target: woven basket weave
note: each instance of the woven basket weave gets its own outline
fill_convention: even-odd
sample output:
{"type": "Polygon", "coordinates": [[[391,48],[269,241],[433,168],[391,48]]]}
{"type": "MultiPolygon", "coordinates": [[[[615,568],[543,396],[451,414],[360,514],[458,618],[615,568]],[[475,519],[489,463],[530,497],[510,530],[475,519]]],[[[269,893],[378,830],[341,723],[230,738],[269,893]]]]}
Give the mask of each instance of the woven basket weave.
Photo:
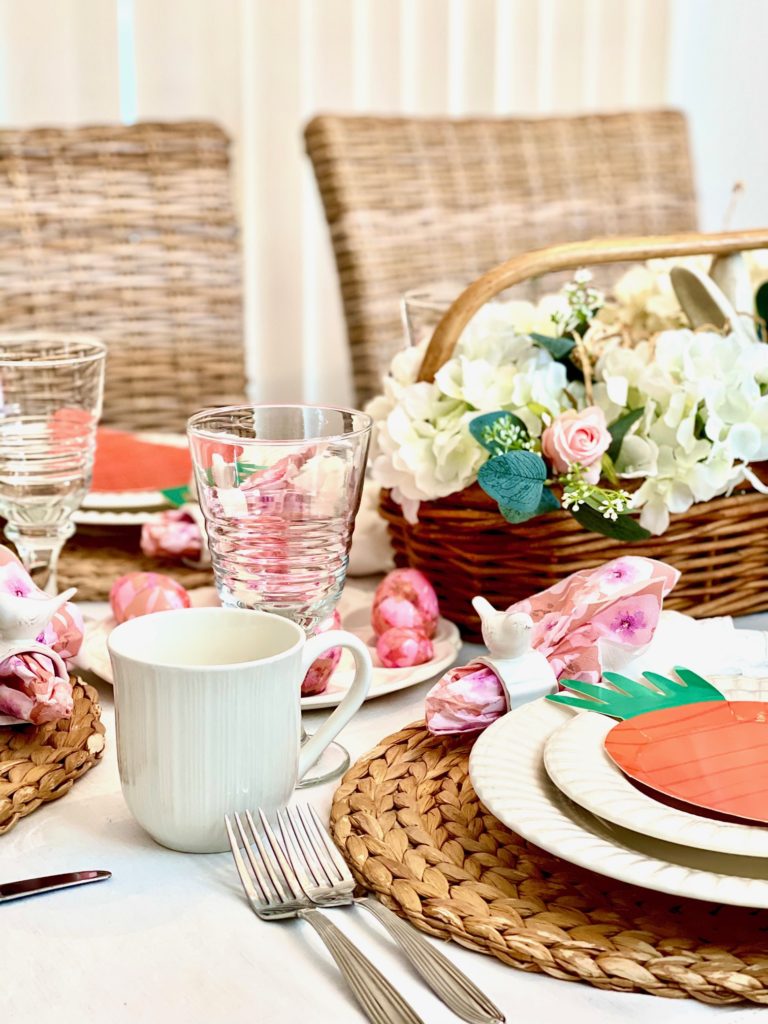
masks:
{"type": "Polygon", "coordinates": [[[76,601],[107,601],[112,586],[119,577],[130,572],[155,572],[167,575],[189,590],[214,584],[211,567],[193,568],[185,565],[177,558],[155,558],[144,555],[140,547],[141,528],[137,526],[125,526],[117,528],[79,527],[76,535],[67,542],[60,557],[58,568],[58,583],[60,591],[73,586],[77,588],[76,601]]]}
{"type": "Polygon", "coordinates": [[[236,403],[244,398],[245,384],[238,235],[230,191],[228,137],[218,126],[203,121],[0,131],[0,331],[41,330],[91,332],[109,346],[103,423],[134,429],[182,431],[189,414],[204,406],[236,403]]]}
{"type": "MultiPolygon", "coordinates": [[[[480,641],[480,623],[470,605],[471,597],[481,593],[501,608],[551,585],[570,573],[593,566],[627,552],[662,559],[680,570],[683,575],[666,606],[700,617],[722,614],[741,615],[768,609],[768,497],[752,491],[693,505],[687,513],[674,515],[665,535],[630,545],[585,531],[567,512],[559,511],[515,526],[506,522],[491,499],[476,485],[437,501],[420,504],[418,522],[410,525],[388,492],[382,492],[380,511],[388,523],[397,563],[422,569],[434,583],[444,614],[459,625],[465,638],[480,641]]],[[[516,257],[479,278],[450,307],[433,334],[420,371],[420,380],[429,380],[450,357],[463,328],[482,305],[504,289],[531,276],[585,265],[655,257],[729,252],[768,247],[768,230],[745,232],[602,240],[559,246],[516,257]]]]}
{"type": "Polygon", "coordinates": [[[42,804],[58,799],[67,793],[77,779],[95,765],[103,755],[105,727],[101,722],[97,691],[91,686],[73,679],[74,707],[72,718],[35,726],[0,727],[0,836],[10,830],[23,817],[38,809],[42,804]]]}
{"type": "Polygon", "coordinates": [[[401,343],[400,297],[406,290],[449,280],[469,281],[511,255],[558,243],[602,235],[643,235],[696,229],[696,205],[686,123],[682,114],[669,110],[645,110],[624,113],[542,118],[416,118],[320,115],[307,124],[305,138],[328,222],[341,287],[357,397],[361,404],[379,391],[381,377],[401,343]]]}

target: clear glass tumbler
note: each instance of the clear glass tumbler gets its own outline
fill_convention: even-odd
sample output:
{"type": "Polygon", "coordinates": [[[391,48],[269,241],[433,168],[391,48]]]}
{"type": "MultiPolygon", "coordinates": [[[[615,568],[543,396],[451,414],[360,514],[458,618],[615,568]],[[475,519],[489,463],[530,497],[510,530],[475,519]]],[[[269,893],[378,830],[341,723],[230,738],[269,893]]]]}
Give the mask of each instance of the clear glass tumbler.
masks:
{"type": "Polygon", "coordinates": [[[38,584],[52,594],[56,589],[56,566],[62,546],[73,533],[72,513],[79,507],[90,486],[96,443],[96,428],[102,409],[106,349],[102,343],[88,336],[35,333],[0,335],[0,516],[6,520],[5,535],[14,544],[24,564],[38,584]]]}
{"type": "Polygon", "coordinates": [[[445,281],[410,290],[401,297],[401,316],[406,338],[410,345],[415,346],[432,336],[437,325],[454,300],[464,289],[467,285],[454,281],[445,281]]]}
{"type": "MultiPolygon", "coordinates": [[[[331,407],[296,405],[257,405],[204,410],[189,419],[188,433],[199,500],[204,514],[217,589],[223,604],[272,612],[290,618],[310,634],[333,613],[344,585],[353,526],[360,501],[371,430],[371,417],[359,411],[331,407]]],[[[306,779],[309,785],[336,776],[348,763],[347,753],[335,743],[336,765],[332,747],[315,775],[306,779]]]]}
{"type": "Polygon", "coordinates": [[[250,406],[205,410],[190,418],[188,430],[199,500],[204,513],[217,588],[223,604],[274,612],[292,619],[310,633],[334,611],[345,580],[352,531],[360,500],[372,420],[362,412],[328,407],[286,406],[250,406]]]}

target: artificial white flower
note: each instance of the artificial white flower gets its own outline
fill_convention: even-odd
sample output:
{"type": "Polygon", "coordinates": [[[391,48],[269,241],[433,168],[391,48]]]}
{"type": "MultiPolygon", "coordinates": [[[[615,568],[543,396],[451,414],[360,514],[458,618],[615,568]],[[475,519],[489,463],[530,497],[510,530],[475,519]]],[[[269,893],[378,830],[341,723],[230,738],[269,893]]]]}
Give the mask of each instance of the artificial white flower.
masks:
{"type": "MultiPolygon", "coordinates": [[[[551,418],[572,404],[566,390],[568,383],[565,367],[531,339],[526,332],[534,331],[551,335],[559,333],[550,316],[567,308],[567,301],[557,296],[537,306],[527,302],[491,303],[481,309],[465,330],[454,354],[437,373],[433,383],[416,381],[427,343],[397,353],[384,383],[384,392],[367,406],[375,422],[372,446],[372,472],[377,483],[392,490],[396,499],[406,504],[409,516],[415,515],[418,502],[450,495],[474,482],[489,453],[472,438],[467,425],[478,414],[506,408],[520,417],[534,437],[541,434],[543,417],[551,418]]],[[[583,395],[583,385],[570,385],[570,395],[578,401],[583,395]]]]}
{"type": "Polygon", "coordinates": [[[626,479],[651,477],[656,475],[658,467],[658,448],[655,442],[635,434],[628,434],[624,438],[615,466],[617,473],[626,479]]]}
{"type": "Polygon", "coordinates": [[[669,525],[670,513],[681,513],[687,511],[694,502],[693,494],[685,484],[669,479],[648,479],[633,495],[633,507],[642,509],[639,524],[656,536],[665,532],[669,525]]]}
{"type": "MultiPolygon", "coordinates": [[[[416,381],[426,342],[396,355],[382,393],[367,406],[374,419],[373,471],[376,482],[391,489],[409,518],[415,517],[419,502],[449,495],[473,483],[488,454],[472,437],[467,426],[476,414],[504,409],[520,417],[534,439],[563,410],[594,404],[602,409],[609,425],[636,408],[644,411],[624,438],[615,466],[620,477],[640,481],[632,502],[641,513],[641,523],[655,534],[667,529],[670,515],[686,511],[692,503],[727,494],[746,479],[756,479],[748,464],[768,459],[768,346],[743,335],[688,329],[671,285],[670,268],[681,263],[707,270],[707,257],[650,262],[626,272],[587,330],[585,345],[597,354],[591,400],[587,401],[583,384],[568,380],[565,366],[532,340],[531,333],[558,336],[571,311],[566,291],[534,302],[487,303],[468,324],[453,354],[430,383],[416,381]]],[[[753,283],[768,277],[768,258],[749,257],[753,283]]]]}

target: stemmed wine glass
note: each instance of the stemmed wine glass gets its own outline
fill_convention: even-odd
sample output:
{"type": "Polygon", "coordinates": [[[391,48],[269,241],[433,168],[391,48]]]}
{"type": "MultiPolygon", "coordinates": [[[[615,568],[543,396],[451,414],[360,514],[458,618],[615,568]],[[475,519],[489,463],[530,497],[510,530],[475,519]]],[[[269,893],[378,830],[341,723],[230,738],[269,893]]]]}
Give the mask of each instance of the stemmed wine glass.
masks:
{"type": "Polygon", "coordinates": [[[79,507],[90,486],[96,443],[96,428],[102,409],[106,348],[101,342],[87,336],[33,332],[0,336],[0,516],[6,520],[5,536],[12,541],[26,569],[39,585],[49,593],[56,593],[56,566],[63,544],[74,533],[73,512],[79,507]]]}
{"type": "MultiPolygon", "coordinates": [[[[334,612],[345,581],[352,530],[360,501],[372,421],[360,411],[324,406],[288,405],[256,405],[203,410],[189,420],[188,433],[199,500],[204,514],[217,589],[223,604],[272,612],[288,617],[310,634],[334,612]]],[[[310,785],[339,776],[349,764],[349,754],[338,744],[333,744],[303,782],[310,785]]]]}

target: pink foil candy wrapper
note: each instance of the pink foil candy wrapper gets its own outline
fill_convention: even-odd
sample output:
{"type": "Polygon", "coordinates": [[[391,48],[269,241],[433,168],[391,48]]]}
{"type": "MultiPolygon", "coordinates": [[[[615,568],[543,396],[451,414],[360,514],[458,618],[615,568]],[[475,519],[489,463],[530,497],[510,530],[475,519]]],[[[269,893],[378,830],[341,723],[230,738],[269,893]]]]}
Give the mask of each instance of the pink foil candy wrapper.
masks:
{"type": "Polygon", "coordinates": [[[389,573],[379,585],[374,595],[372,610],[372,624],[374,631],[378,636],[395,627],[413,628],[421,630],[428,637],[433,637],[436,631],[439,615],[438,601],[434,589],[425,575],[418,570],[412,569],[396,569],[389,573]]]}
{"type": "MultiPolygon", "coordinates": [[[[326,690],[332,675],[339,663],[342,653],[341,647],[333,647],[324,653],[312,663],[302,683],[301,690],[301,697],[313,696],[320,694],[326,690]]],[[[316,628],[316,634],[341,628],[341,619],[338,611],[334,610],[333,615],[327,619],[316,628]]]]}
{"type": "Polygon", "coordinates": [[[432,659],[434,652],[432,641],[421,630],[407,627],[394,627],[382,633],[377,642],[377,653],[382,665],[387,668],[403,668],[422,664],[432,659]]]}
{"type": "MultiPolygon", "coordinates": [[[[21,652],[0,659],[0,714],[37,724],[70,717],[73,709],[72,687],[67,673],[62,674],[55,660],[38,651],[21,652]]],[[[41,619],[35,641],[48,647],[66,662],[77,654],[82,644],[84,629],[82,615],[74,604],[67,602],[48,619],[43,608],[52,599],[35,585],[17,557],[6,547],[0,545],[0,593],[38,606],[41,619]]],[[[7,607],[7,615],[13,618],[14,608],[12,604],[7,607]]]]}
{"type": "Polygon", "coordinates": [[[156,514],[142,526],[140,545],[143,553],[149,557],[182,558],[199,559],[202,553],[203,541],[200,528],[190,513],[179,508],[156,514]]]}
{"type": "MultiPolygon", "coordinates": [[[[594,569],[576,572],[539,594],[510,606],[507,611],[528,613],[533,620],[532,647],[547,658],[557,677],[599,683],[602,676],[600,643],[638,651],[650,643],[658,624],[664,598],[673,588],[681,575],[676,569],[660,561],[637,556],[623,556],[594,569]]],[[[492,669],[476,662],[459,669],[449,670],[427,694],[425,709],[427,727],[436,734],[481,731],[508,710],[502,686],[492,669]]]]}
{"type": "Polygon", "coordinates": [[[137,617],[161,611],[190,607],[191,601],[186,589],[167,575],[150,572],[131,572],[117,579],[111,588],[109,599],[114,616],[118,623],[137,617]]]}

